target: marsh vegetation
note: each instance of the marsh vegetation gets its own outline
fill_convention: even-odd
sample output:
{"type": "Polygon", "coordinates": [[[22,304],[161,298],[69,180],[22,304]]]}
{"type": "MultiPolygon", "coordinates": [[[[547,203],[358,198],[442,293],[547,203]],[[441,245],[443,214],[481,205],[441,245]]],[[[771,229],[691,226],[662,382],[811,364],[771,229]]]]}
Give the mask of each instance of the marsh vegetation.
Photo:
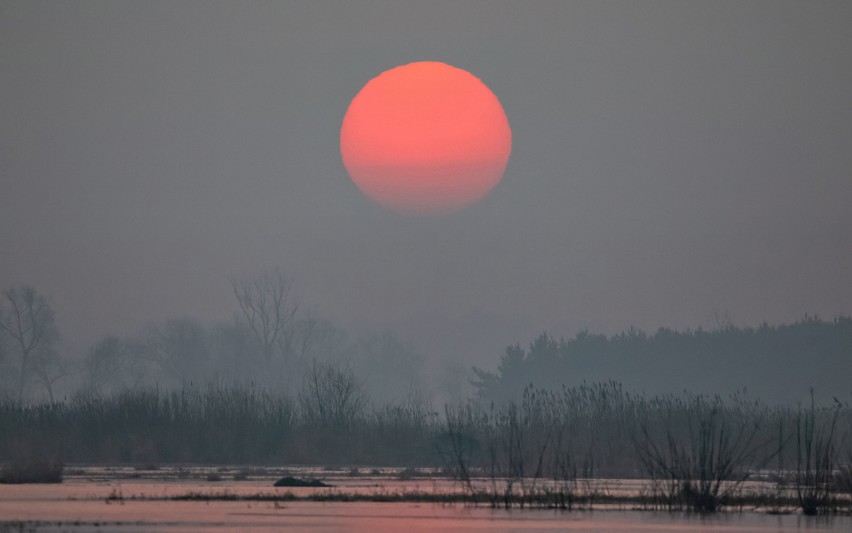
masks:
{"type": "MultiPolygon", "coordinates": [[[[852,353],[852,320],[842,317],[829,322],[811,317],[787,326],[678,332],[662,329],[652,336],[633,330],[609,338],[582,332],[568,341],[542,334],[525,349],[509,345],[495,372],[473,369],[473,394],[436,398],[423,381],[422,358],[410,344],[390,333],[351,339],[338,328],[306,311],[294,296],[290,279],[275,270],[252,277],[230,279],[237,307],[233,322],[205,326],[191,319],[174,319],[149,326],[135,337],[104,337],[76,366],[59,355],[58,330],[48,299],[28,286],[4,291],[0,316],[0,448],[0,476],[5,483],[60,481],[65,464],[134,465],[244,465],[241,479],[248,479],[252,468],[267,465],[319,465],[351,469],[357,476],[364,468],[395,467],[400,480],[446,477],[461,487],[451,498],[493,507],[538,506],[571,509],[622,499],[649,508],[707,513],[747,504],[778,513],[797,508],[807,515],[848,509],[852,487],[852,412],[847,381],[837,386],[852,353]],[[748,393],[641,392],[612,380],[584,381],[578,377],[600,375],[601,368],[624,369],[661,379],[685,365],[707,370],[708,379],[735,366],[744,377],[764,370],[774,376],[795,350],[807,350],[810,366],[843,360],[822,370],[835,376],[828,402],[824,392],[812,390],[807,401],[765,402],[748,393]],[[594,480],[643,479],[632,494],[611,494],[594,480]]],[[[219,472],[210,472],[207,481],[225,481],[219,472]]]]}
{"type": "Polygon", "coordinates": [[[363,396],[354,401],[346,377],[328,369],[295,398],[254,388],[216,384],[176,391],[138,390],[101,397],[83,396],[49,404],[22,405],[13,402],[0,405],[0,455],[7,463],[19,449],[42,450],[47,442],[62,443],[55,453],[66,463],[153,465],[163,464],[334,465],[360,475],[359,465],[395,466],[406,479],[445,477],[464,489],[450,499],[499,507],[551,507],[569,509],[616,501],[629,501],[649,508],[706,512],[745,505],[779,511],[800,507],[805,514],[821,514],[850,508],[848,453],[852,414],[848,406],[771,407],[740,397],[721,398],[686,394],[654,396],[625,392],[617,383],[593,384],[553,391],[528,388],[519,401],[485,405],[473,401],[446,405],[442,413],[423,401],[376,406],[363,396]],[[612,494],[592,479],[644,479],[640,489],[632,494],[612,494]],[[757,493],[750,482],[762,482],[757,493]]]}

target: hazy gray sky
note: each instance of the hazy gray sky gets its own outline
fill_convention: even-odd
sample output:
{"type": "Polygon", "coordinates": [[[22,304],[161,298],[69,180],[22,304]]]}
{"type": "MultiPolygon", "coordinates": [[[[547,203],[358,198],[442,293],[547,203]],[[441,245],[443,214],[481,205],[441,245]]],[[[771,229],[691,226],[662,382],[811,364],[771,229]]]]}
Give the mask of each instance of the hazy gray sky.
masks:
{"type": "Polygon", "coordinates": [[[445,355],[466,354],[472,361],[495,360],[505,342],[526,342],[540,329],[570,336],[583,327],[612,333],[634,325],[641,328],[713,326],[717,318],[740,324],[793,321],[808,313],[831,317],[852,309],[852,2],[565,2],[117,2],[3,2],[0,15],[0,286],[30,283],[52,297],[66,341],[83,346],[104,333],[132,333],[149,321],[186,314],[204,319],[229,318],[235,307],[226,276],[280,266],[295,277],[298,293],[319,314],[356,328],[391,324],[445,355]],[[416,60],[439,60],[466,69],[482,79],[501,100],[513,129],[513,154],[502,183],[483,201],[453,216],[405,217],[364,198],[347,177],[339,156],[338,131],[349,101],[366,82],[383,70],[416,60]]]}

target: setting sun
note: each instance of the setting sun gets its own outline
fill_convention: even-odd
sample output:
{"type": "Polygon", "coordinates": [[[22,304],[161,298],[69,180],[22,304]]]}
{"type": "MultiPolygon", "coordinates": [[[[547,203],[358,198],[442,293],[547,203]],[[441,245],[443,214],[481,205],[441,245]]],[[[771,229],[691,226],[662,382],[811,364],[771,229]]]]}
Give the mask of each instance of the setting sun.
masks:
{"type": "Polygon", "coordinates": [[[390,69],[369,81],[353,99],[344,118],[341,130],[340,145],[343,162],[353,181],[366,196],[387,207],[405,213],[441,214],[458,210],[482,198],[502,179],[511,151],[511,131],[504,111],[496,96],[478,78],[466,71],[440,62],[416,62],[390,69]]]}

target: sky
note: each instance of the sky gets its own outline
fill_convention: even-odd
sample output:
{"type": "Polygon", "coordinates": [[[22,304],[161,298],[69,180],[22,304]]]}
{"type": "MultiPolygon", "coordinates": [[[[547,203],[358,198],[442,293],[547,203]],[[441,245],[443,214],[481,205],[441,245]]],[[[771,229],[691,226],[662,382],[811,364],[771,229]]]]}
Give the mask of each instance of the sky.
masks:
{"type": "Polygon", "coordinates": [[[659,2],[561,1],[311,2],[39,2],[2,0],[0,18],[0,287],[30,284],[51,297],[66,344],[83,348],[107,333],[130,334],[167,316],[226,321],[237,309],[227,278],[278,267],[289,274],[304,305],[354,331],[390,328],[417,341],[429,356],[493,366],[506,343],[526,343],[543,330],[568,337],[583,329],[614,334],[627,328],[687,328],[791,322],[811,313],[827,318],[852,313],[852,2],[659,2]],[[349,103],[368,80],[391,67],[422,60],[446,62],[479,76],[500,99],[512,128],[513,151],[502,182],[482,201],[450,216],[413,216],[393,212],[364,197],[346,174],[339,151],[340,126],[349,103]]]}

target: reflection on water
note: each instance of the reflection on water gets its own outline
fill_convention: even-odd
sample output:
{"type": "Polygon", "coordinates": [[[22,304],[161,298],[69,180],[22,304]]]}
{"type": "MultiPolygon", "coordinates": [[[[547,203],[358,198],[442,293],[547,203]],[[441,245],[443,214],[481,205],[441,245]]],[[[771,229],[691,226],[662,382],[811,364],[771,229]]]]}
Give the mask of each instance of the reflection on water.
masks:
{"type": "Polygon", "coordinates": [[[145,530],[198,531],[215,529],[232,530],[249,528],[253,531],[275,530],[300,531],[498,531],[573,531],[616,532],[635,531],[733,532],[852,531],[852,518],[815,519],[796,515],[774,516],[757,513],[724,513],[708,517],[643,511],[580,511],[568,512],[533,510],[499,510],[427,504],[393,503],[339,503],[294,502],[283,504],[248,502],[131,502],[107,504],[103,501],[68,501],[32,502],[12,504],[4,500],[0,504],[0,516],[5,520],[38,521],[39,529],[107,530],[121,523],[123,531],[145,530]]]}
{"type": "MultiPolygon", "coordinates": [[[[0,529],[19,529],[12,522],[24,522],[40,530],[105,531],[121,526],[121,531],[149,531],[153,529],[173,531],[239,530],[336,531],[553,531],[558,530],[600,532],[680,531],[693,532],[852,531],[852,516],[813,518],[796,514],[774,515],[750,511],[721,513],[709,516],[610,508],[591,511],[511,510],[425,503],[209,501],[133,501],[133,497],[163,498],[191,492],[246,495],[282,491],[306,492],[329,489],[273,489],[270,484],[283,473],[321,477],[347,492],[367,492],[442,491],[459,490],[458,484],[446,479],[397,480],[392,473],[375,471],[373,475],[351,476],[348,471],[278,469],[253,472],[247,480],[237,481],[233,473],[222,469],[194,469],[190,472],[174,468],[145,471],[130,469],[88,469],[73,472],[62,485],[0,485],[0,529]]],[[[606,480],[607,490],[620,491],[636,490],[641,482],[606,480]]]]}

